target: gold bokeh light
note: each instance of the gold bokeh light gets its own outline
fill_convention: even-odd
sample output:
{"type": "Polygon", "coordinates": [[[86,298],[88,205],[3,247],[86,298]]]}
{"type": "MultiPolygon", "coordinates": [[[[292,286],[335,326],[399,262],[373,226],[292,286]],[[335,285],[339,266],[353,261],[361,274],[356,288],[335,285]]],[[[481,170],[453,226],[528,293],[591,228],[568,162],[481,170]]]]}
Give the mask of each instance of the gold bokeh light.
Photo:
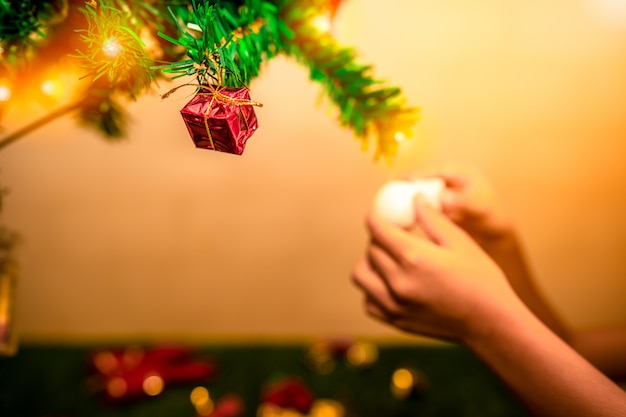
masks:
{"type": "Polygon", "coordinates": [[[163,391],[164,385],[164,381],[162,377],[157,374],[153,374],[146,377],[143,382],[142,387],[145,393],[150,396],[154,396],[158,395],[163,391]]]}
{"type": "Polygon", "coordinates": [[[201,416],[207,416],[211,414],[214,409],[214,404],[210,396],[209,392],[206,388],[202,386],[198,386],[193,389],[190,395],[190,399],[195,408],[198,415],[201,416]]]}

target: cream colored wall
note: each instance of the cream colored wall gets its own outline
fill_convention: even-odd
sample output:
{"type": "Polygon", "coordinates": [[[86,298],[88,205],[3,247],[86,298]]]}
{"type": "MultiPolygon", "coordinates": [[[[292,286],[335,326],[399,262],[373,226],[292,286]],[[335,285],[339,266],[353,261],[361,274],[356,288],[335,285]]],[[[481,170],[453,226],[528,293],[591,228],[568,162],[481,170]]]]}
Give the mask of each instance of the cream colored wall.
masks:
{"type": "MultiPolygon", "coordinates": [[[[122,144],[107,144],[95,134],[77,127],[70,117],[56,121],[0,152],[1,182],[10,189],[2,219],[26,238],[20,252],[22,272],[18,295],[18,324],[23,339],[72,337],[264,335],[398,335],[394,331],[364,316],[360,295],[349,282],[349,271],[366,243],[361,220],[377,187],[389,178],[445,161],[466,161],[479,165],[491,178],[518,222],[542,287],[568,321],[577,326],[626,321],[626,77],[626,10],[619,2],[607,0],[536,0],[516,1],[346,0],[335,25],[339,40],[358,49],[363,62],[375,63],[376,74],[402,86],[412,103],[424,108],[416,138],[404,144],[393,168],[372,161],[371,153],[363,153],[350,132],[339,127],[330,109],[315,106],[320,87],[307,80],[307,70],[282,56],[269,62],[251,88],[254,99],[265,104],[257,112],[261,124],[242,157],[194,149],[179,114],[189,91],[164,101],[153,94],[127,106],[133,118],[130,139],[122,144]]],[[[6,132],[16,130],[33,116],[23,109],[6,115],[6,132]]]]}

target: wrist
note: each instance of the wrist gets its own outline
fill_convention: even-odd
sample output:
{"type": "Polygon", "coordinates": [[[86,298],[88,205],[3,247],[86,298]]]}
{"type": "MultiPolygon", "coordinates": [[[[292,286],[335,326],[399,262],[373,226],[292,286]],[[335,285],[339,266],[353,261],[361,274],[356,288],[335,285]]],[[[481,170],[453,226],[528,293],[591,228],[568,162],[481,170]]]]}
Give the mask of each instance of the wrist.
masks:
{"type": "Polygon", "coordinates": [[[518,248],[519,246],[519,240],[517,231],[513,225],[507,225],[498,228],[490,233],[475,234],[475,239],[484,250],[490,253],[493,252],[506,251],[518,248]]]}
{"type": "Polygon", "coordinates": [[[484,356],[501,347],[510,343],[516,343],[512,340],[517,338],[521,335],[532,333],[537,325],[541,326],[541,323],[523,303],[520,299],[515,296],[510,300],[502,302],[482,314],[473,327],[465,336],[461,341],[462,344],[479,356],[484,356]]]}

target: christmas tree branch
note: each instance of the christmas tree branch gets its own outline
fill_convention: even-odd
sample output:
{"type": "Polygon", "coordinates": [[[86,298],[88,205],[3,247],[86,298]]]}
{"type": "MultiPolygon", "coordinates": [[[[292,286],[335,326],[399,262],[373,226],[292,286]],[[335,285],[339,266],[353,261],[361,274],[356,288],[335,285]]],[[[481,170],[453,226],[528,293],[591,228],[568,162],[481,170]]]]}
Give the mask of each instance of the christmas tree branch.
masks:
{"type": "Polygon", "coordinates": [[[279,19],[277,7],[272,2],[264,0],[248,0],[240,7],[236,8],[233,4],[225,3],[218,7],[209,3],[195,4],[185,28],[177,19],[174,10],[169,9],[178,26],[180,36],[176,39],[159,31],[159,35],[171,43],[185,48],[188,59],[156,67],[166,73],[174,74],[173,79],[190,75],[195,76],[200,84],[208,84],[216,82],[224,86],[240,87],[248,85],[252,79],[258,76],[262,62],[283,51],[281,41],[287,28],[279,19]]]}
{"type": "Polygon", "coordinates": [[[371,77],[372,66],[357,63],[354,49],[340,46],[331,34],[320,29],[314,25],[315,18],[319,16],[319,0],[297,1],[285,0],[285,6],[282,12],[283,18],[294,34],[288,45],[287,52],[309,68],[311,79],[322,84],[328,97],[338,107],[340,124],[351,127],[366,149],[369,133],[375,133],[377,147],[375,157],[381,155],[387,157],[393,156],[397,152],[398,140],[412,136],[412,129],[418,119],[419,110],[408,106],[400,88],[385,86],[382,80],[371,77]]]}
{"type": "Polygon", "coordinates": [[[55,120],[80,108],[85,100],[80,100],[61,107],[30,123],[13,133],[1,139],[0,140],[0,150],[4,149],[7,146],[37,129],[42,127],[55,120]]]}

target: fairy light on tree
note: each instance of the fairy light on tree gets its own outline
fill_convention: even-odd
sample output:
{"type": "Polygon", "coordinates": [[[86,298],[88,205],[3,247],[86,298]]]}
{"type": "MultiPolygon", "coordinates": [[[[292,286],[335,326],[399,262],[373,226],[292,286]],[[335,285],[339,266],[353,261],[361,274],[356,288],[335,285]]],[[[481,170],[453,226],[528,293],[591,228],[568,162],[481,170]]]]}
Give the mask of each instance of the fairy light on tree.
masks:
{"type": "Polygon", "coordinates": [[[48,79],[41,83],[40,89],[43,94],[50,98],[58,100],[63,96],[64,90],[63,84],[59,80],[48,79]]]}
{"type": "Polygon", "coordinates": [[[332,28],[332,23],[330,13],[324,13],[319,15],[318,15],[311,19],[311,25],[321,32],[330,32],[332,28]]]}
{"type": "Polygon", "coordinates": [[[11,96],[11,90],[9,86],[4,84],[0,84],[0,102],[7,102],[10,100],[11,96]]]}
{"type": "Polygon", "coordinates": [[[105,55],[110,58],[115,58],[119,56],[122,51],[122,47],[116,37],[111,37],[106,39],[103,44],[102,49],[105,55]]]}

